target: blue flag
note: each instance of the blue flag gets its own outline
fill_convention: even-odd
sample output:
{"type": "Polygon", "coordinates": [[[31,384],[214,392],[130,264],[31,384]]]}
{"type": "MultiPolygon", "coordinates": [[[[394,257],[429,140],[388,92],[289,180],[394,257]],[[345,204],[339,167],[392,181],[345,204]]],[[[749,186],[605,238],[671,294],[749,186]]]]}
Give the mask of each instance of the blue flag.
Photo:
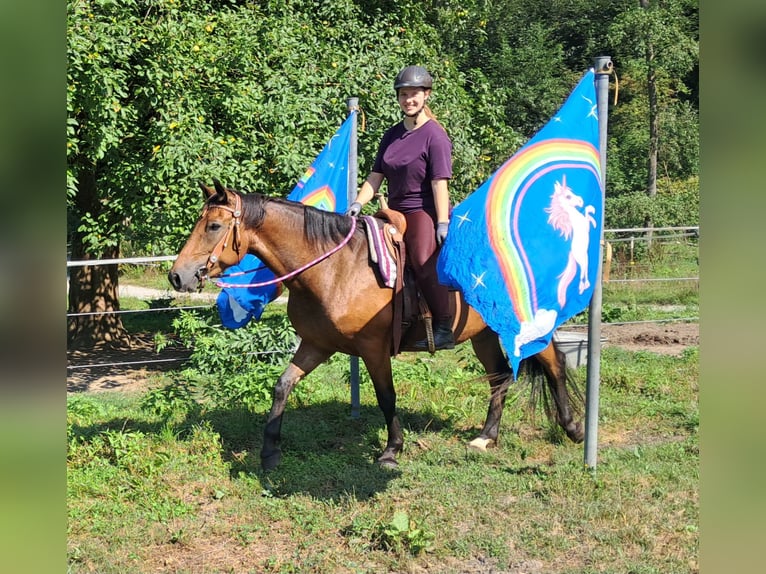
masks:
{"type": "MultiPolygon", "coordinates": [[[[347,190],[348,186],[349,149],[353,123],[352,119],[356,111],[352,111],[297,183],[287,198],[328,211],[345,212],[348,206],[347,190]]],[[[265,306],[279,295],[281,291],[278,285],[269,285],[261,287],[235,287],[234,285],[246,285],[271,281],[276,277],[257,257],[247,254],[238,264],[229,268],[219,283],[233,285],[229,288],[224,285],[217,299],[217,305],[222,324],[230,328],[238,328],[244,326],[252,319],[259,320],[265,306]]]]}
{"type": "Polygon", "coordinates": [[[596,282],[603,213],[597,105],[593,69],[584,76],[556,115],[524,146],[507,161],[482,185],[454,208],[447,238],[439,255],[437,266],[440,282],[462,291],[467,302],[479,312],[485,321],[501,338],[516,374],[522,359],[534,355],[549,345],[555,328],[588,306],[596,282]]]}

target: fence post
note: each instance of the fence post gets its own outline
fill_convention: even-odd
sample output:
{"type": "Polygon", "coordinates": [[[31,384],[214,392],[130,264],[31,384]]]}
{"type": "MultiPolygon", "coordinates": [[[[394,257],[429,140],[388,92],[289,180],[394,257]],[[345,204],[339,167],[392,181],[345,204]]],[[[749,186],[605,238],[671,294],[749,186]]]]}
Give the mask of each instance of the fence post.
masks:
{"type": "MultiPolygon", "coordinates": [[[[602,280],[602,260],[604,236],[602,223],[599,241],[599,253],[594,291],[589,307],[587,368],[584,461],[587,467],[595,470],[597,462],[599,400],[601,345],[602,280]]],[[[599,143],[601,176],[602,206],[605,202],[608,105],[609,75],[612,71],[612,62],[609,56],[594,57],[595,76],[599,130],[599,143]]]]}
{"type": "MultiPolygon", "coordinates": [[[[357,144],[357,127],[358,97],[349,97],[347,101],[347,110],[352,116],[351,136],[350,137],[349,147],[347,191],[348,206],[356,200],[357,191],[358,159],[357,144]]],[[[358,356],[350,356],[350,389],[351,411],[351,418],[356,419],[360,417],[359,361],[358,356]]]]}

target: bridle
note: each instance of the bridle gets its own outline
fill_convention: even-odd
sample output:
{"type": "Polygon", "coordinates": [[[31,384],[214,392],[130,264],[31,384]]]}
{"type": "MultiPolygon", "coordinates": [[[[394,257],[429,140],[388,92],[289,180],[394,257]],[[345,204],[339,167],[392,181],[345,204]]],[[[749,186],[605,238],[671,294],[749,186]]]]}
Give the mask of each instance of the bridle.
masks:
{"type": "MultiPolygon", "coordinates": [[[[221,254],[228,246],[230,238],[232,241],[232,248],[241,260],[239,250],[240,246],[241,200],[239,195],[235,194],[235,208],[225,205],[207,204],[200,217],[204,217],[210,208],[218,208],[230,212],[233,216],[225,235],[216,245],[209,256],[204,269],[205,274],[197,273],[197,278],[200,282],[200,289],[207,276],[207,272],[218,260],[221,254]]],[[[218,281],[214,284],[219,287],[236,288],[256,288],[276,284],[294,277],[319,263],[338,251],[349,242],[356,229],[357,221],[354,216],[349,232],[342,241],[331,249],[304,265],[284,275],[265,281],[246,284],[237,284],[218,281]]],[[[251,273],[250,271],[240,271],[225,276],[230,277],[251,273]]]]}
{"type": "Polygon", "coordinates": [[[239,257],[239,249],[240,245],[239,236],[239,231],[241,212],[241,200],[239,195],[235,194],[235,207],[231,208],[226,205],[211,204],[207,204],[200,218],[204,218],[210,208],[218,208],[230,212],[233,216],[226,233],[213,249],[210,254],[206,263],[206,270],[211,269],[213,265],[217,262],[220,256],[228,246],[230,239],[233,239],[232,244],[232,248],[239,257]]]}

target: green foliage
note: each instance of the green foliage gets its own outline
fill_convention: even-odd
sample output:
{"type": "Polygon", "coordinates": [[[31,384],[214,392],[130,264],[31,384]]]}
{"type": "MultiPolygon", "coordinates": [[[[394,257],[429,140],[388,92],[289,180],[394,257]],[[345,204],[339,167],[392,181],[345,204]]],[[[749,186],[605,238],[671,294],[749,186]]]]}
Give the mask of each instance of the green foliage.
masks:
{"type": "Polygon", "coordinates": [[[295,333],[285,313],[272,313],[263,316],[260,321],[252,321],[242,328],[236,329],[226,329],[220,325],[220,321],[215,312],[204,314],[191,311],[182,311],[177,319],[172,323],[181,344],[194,349],[190,360],[192,367],[202,372],[235,372],[241,370],[254,361],[279,365],[292,355],[297,343],[295,333]]]}
{"type": "MultiPolygon", "coordinates": [[[[659,159],[661,176],[672,185],[678,182],[682,183],[688,179],[697,179],[699,172],[700,151],[699,144],[699,111],[689,101],[680,100],[669,103],[660,110],[660,121],[663,135],[659,159]]],[[[699,212],[691,207],[687,209],[688,215],[692,216],[699,212]]]]}
{"type": "Polygon", "coordinates": [[[410,518],[408,512],[401,510],[396,510],[390,520],[371,520],[366,516],[360,516],[355,518],[351,525],[344,530],[344,535],[350,539],[352,545],[370,550],[378,549],[393,552],[397,554],[408,554],[416,556],[433,548],[432,542],[434,538],[434,534],[422,528],[415,520],[410,518]]]}
{"type": "Polygon", "coordinates": [[[196,380],[192,378],[173,377],[174,382],[148,391],[142,399],[142,407],[148,411],[165,418],[169,419],[175,415],[183,415],[196,408],[198,394],[196,380]]]}
{"type": "MultiPolygon", "coordinates": [[[[159,415],[167,416],[201,406],[207,409],[243,407],[250,410],[258,410],[270,403],[271,390],[296,347],[296,336],[285,313],[266,315],[258,322],[251,321],[247,326],[232,330],[220,326],[218,318],[213,313],[206,315],[194,312],[183,311],[173,322],[177,343],[193,349],[186,369],[175,375],[173,383],[150,391],[144,398],[143,407],[159,415]]],[[[171,339],[160,337],[161,345],[171,344],[171,339]]]]}
{"type": "Polygon", "coordinates": [[[637,2],[630,2],[610,21],[607,32],[608,49],[613,57],[620,80],[620,103],[610,106],[610,139],[608,146],[607,189],[617,194],[646,190],[649,141],[649,105],[648,86],[651,81],[656,90],[660,129],[658,156],[658,177],[665,175],[679,180],[698,175],[699,136],[698,95],[688,83],[695,82],[699,53],[698,0],[651,0],[645,9],[637,2]]]}
{"type": "Polygon", "coordinates": [[[462,108],[451,104],[465,92],[443,89],[455,71],[439,54],[435,31],[397,12],[369,21],[353,2],[276,2],[224,7],[202,0],[190,3],[157,1],[148,12],[131,3],[103,3],[92,0],[71,0],[68,4],[68,188],[70,232],[78,231],[92,254],[101,246],[127,240],[147,250],[173,250],[196,217],[200,199],[196,182],[218,177],[236,188],[285,196],[346,114],[345,99],[356,94],[365,111],[368,129],[360,134],[361,172],[369,168],[382,131],[399,118],[390,81],[401,66],[414,62],[426,64],[442,79],[434,108],[462,108]],[[90,177],[94,185],[87,194],[83,187],[90,177]]]}
{"type": "Polygon", "coordinates": [[[614,229],[643,227],[648,217],[655,227],[678,227],[699,225],[699,178],[695,177],[684,181],[673,181],[659,180],[657,194],[653,199],[643,192],[633,192],[607,198],[605,208],[605,227],[614,229]]]}
{"type": "Polygon", "coordinates": [[[649,34],[657,46],[664,113],[661,164],[672,179],[697,174],[697,100],[684,82],[697,57],[696,0],[676,0],[642,11],[634,1],[551,1],[521,0],[453,2],[275,1],[264,3],[155,0],[148,5],[88,0],[67,1],[68,66],[67,71],[67,187],[69,233],[95,255],[104,246],[130,241],[134,251],[172,252],[196,217],[200,199],[196,183],[216,177],[237,188],[285,196],[346,114],[346,97],[359,96],[367,127],[359,133],[360,179],[369,170],[381,134],[399,117],[390,81],[401,66],[415,62],[429,67],[436,79],[432,107],[453,138],[455,172],[452,193],[456,202],[476,188],[553,114],[596,53],[610,50],[621,78],[620,103],[612,108],[609,165],[610,189],[620,193],[642,188],[645,165],[646,123],[642,51],[649,34]]]}

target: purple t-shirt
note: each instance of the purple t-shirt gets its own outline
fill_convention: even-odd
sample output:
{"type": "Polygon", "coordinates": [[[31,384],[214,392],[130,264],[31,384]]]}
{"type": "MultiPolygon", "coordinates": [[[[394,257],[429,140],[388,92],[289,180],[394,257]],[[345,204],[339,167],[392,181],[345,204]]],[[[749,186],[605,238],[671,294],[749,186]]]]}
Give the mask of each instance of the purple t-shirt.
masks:
{"type": "Polygon", "coordinates": [[[403,121],[389,128],[382,138],[372,170],[383,174],[387,181],[389,206],[393,209],[406,213],[419,210],[435,213],[435,207],[431,182],[436,179],[450,179],[452,175],[452,165],[451,156],[452,144],[444,128],[437,121],[431,120],[414,130],[406,131],[403,121]]]}

